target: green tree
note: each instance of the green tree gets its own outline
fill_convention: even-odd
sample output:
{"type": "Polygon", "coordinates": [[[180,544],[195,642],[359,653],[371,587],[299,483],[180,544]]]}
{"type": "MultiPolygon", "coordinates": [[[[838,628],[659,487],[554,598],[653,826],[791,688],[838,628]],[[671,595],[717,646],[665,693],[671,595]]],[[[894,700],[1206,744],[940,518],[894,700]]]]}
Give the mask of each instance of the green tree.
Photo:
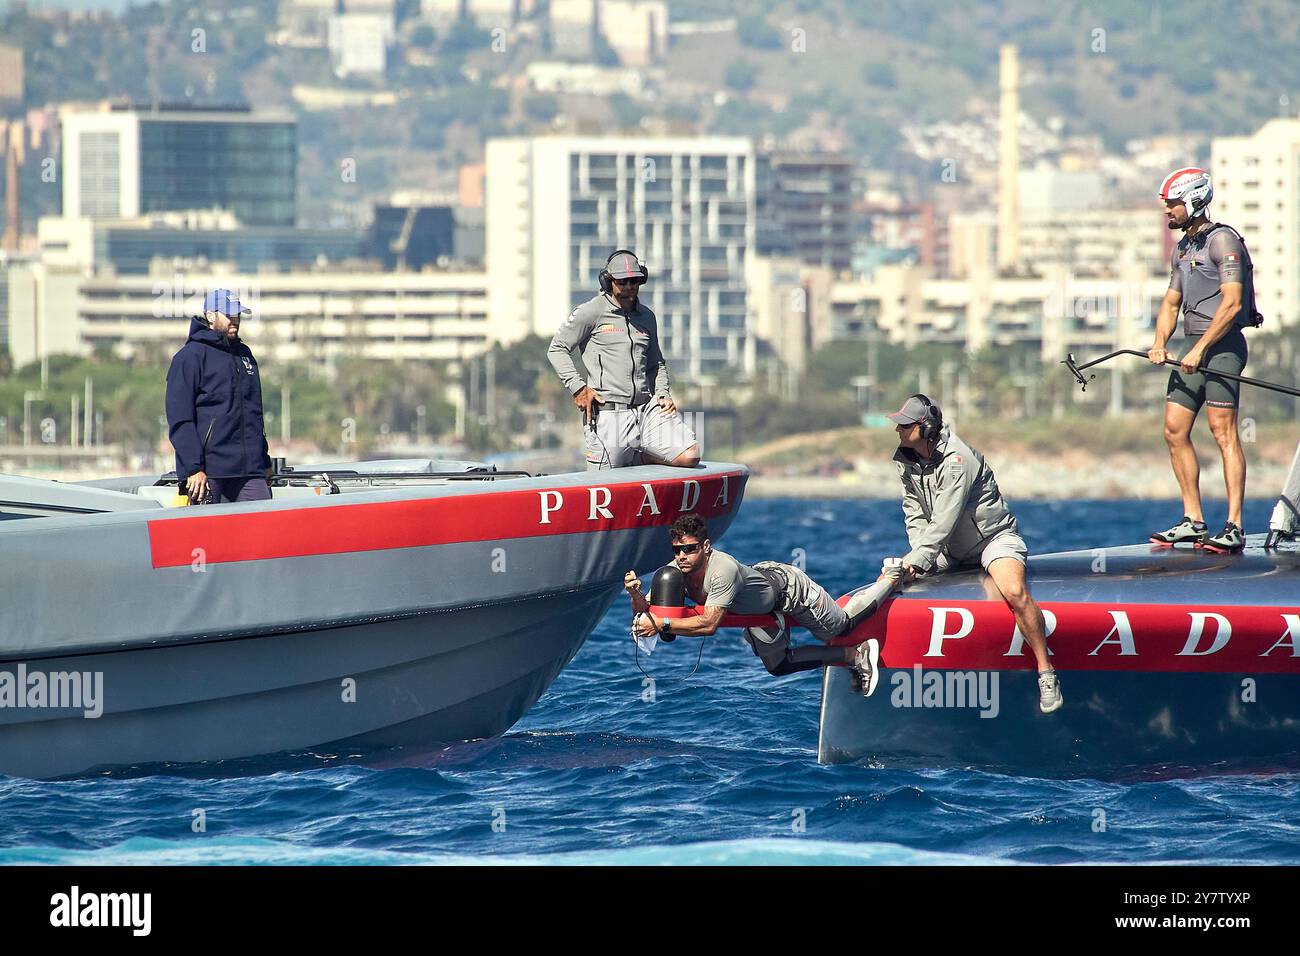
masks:
{"type": "Polygon", "coordinates": [[[436,32],[430,24],[419,24],[412,31],[409,42],[412,47],[423,49],[427,49],[431,48],[435,45],[437,37],[436,32]]]}
{"type": "Polygon", "coordinates": [[[772,50],[782,48],[783,44],[781,36],[761,15],[745,15],[738,18],[737,23],[737,36],[740,43],[744,46],[759,50],[772,50]]]}
{"type": "Polygon", "coordinates": [[[488,49],[491,42],[491,35],[489,31],[479,28],[473,19],[466,17],[461,17],[452,25],[442,43],[440,50],[443,54],[452,55],[463,54],[488,49]]]}
{"type": "Polygon", "coordinates": [[[555,119],[559,112],[558,99],[552,94],[541,93],[525,96],[523,103],[523,111],[529,119],[542,124],[548,124],[555,119]]]}
{"type": "Polygon", "coordinates": [[[633,128],[639,125],[646,113],[644,106],[628,94],[619,92],[611,95],[607,100],[611,114],[622,128],[633,128]]]}
{"type": "Polygon", "coordinates": [[[621,61],[618,54],[608,42],[603,33],[597,32],[594,38],[592,57],[599,66],[614,67],[621,65],[621,61]]]}
{"type": "Polygon", "coordinates": [[[775,128],[772,120],[777,115],[765,103],[743,99],[738,99],[728,103],[726,108],[719,112],[712,125],[713,130],[718,133],[736,135],[746,135],[757,129],[775,128]]]}
{"type": "Polygon", "coordinates": [[[878,87],[892,89],[897,87],[897,75],[893,64],[887,61],[874,61],[866,64],[863,68],[862,73],[863,79],[867,84],[878,87]]]}
{"type": "Polygon", "coordinates": [[[759,67],[750,60],[732,60],[724,69],[724,83],[728,88],[742,92],[746,92],[752,89],[756,84],[759,73],[759,67]]]}

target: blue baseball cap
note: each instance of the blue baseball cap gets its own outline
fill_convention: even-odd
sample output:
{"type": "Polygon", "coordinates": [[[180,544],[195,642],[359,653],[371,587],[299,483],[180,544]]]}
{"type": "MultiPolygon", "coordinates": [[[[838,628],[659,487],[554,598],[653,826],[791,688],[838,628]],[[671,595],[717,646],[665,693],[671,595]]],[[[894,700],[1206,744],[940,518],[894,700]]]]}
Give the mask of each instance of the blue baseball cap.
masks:
{"type": "Polygon", "coordinates": [[[235,293],[227,289],[218,289],[209,292],[205,297],[203,309],[204,313],[216,312],[229,316],[252,313],[250,309],[242,305],[235,293]]]}

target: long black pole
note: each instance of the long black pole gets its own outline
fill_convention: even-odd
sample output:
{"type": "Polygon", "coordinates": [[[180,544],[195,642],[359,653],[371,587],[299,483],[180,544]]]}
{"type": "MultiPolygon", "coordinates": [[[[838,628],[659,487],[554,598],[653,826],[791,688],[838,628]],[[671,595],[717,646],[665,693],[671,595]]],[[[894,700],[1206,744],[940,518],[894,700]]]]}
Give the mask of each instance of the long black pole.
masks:
{"type": "MultiPolygon", "coordinates": [[[[1132,349],[1121,349],[1096,359],[1080,364],[1076,362],[1072,353],[1067,354],[1067,359],[1062,362],[1075,377],[1085,391],[1089,380],[1095,379],[1095,375],[1084,377],[1082,371],[1105,362],[1120,355],[1134,355],[1149,360],[1148,353],[1132,349]]],[[[1300,390],[1283,385],[1216,370],[1201,370],[1212,375],[1300,398],[1300,390]]],[[[1167,359],[1161,364],[1177,366],[1181,363],[1177,359],[1167,359]]]]}

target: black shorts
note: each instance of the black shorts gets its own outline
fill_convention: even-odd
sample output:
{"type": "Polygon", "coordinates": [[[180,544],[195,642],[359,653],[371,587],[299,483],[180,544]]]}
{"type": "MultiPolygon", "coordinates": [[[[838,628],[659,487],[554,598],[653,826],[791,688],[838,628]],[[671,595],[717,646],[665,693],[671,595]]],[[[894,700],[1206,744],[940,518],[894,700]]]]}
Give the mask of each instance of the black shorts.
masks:
{"type": "Polygon", "coordinates": [[[1197,413],[1203,405],[1219,408],[1235,408],[1239,406],[1240,383],[1214,374],[1215,370],[1241,376],[1248,359],[1248,349],[1245,337],[1240,327],[1234,327],[1208,350],[1201,363],[1200,370],[1189,375],[1176,368],[1169,375],[1166,400],[1197,413]]]}

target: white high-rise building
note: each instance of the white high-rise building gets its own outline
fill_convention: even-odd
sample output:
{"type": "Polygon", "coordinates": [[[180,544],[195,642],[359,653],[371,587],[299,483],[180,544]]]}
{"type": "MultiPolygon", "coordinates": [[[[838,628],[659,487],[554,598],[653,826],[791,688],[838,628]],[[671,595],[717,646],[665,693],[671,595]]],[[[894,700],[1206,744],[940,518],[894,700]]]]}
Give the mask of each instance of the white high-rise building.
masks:
{"type": "Polygon", "coordinates": [[[553,49],[558,56],[587,60],[592,55],[597,19],[596,0],[551,0],[549,7],[550,27],[553,49]]]}
{"type": "Polygon", "coordinates": [[[479,28],[490,30],[498,27],[503,28],[512,26],[518,17],[515,0],[473,0],[467,6],[467,15],[471,17],[479,28]]]}
{"type": "Polygon", "coordinates": [[[335,75],[343,78],[356,75],[382,76],[387,69],[387,49],[395,40],[394,20],[391,14],[347,12],[330,17],[328,31],[328,43],[335,75]]]}
{"type": "Polygon", "coordinates": [[[1216,195],[1210,209],[1212,219],[1232,225],[1244,236],[1253,263],[1257,309],[1265,316],[1265,329],[1300,322],[1300,118],[1279,118],[1271,120],[1251,136],[1214,138],[1212,145],[1210,170],[1216,195]]]}
{"type": "Polygon", "coordinates": [[[421,0],[421,17],[441,33],[450,29],[461,16],[465,14],[465,0],[421,0]]]}
{"type": "Polygon", "coordinates": [[[1094,169],[1064,169],[1043,163],[1031,169],[1021,169],[1018,176],[1018,211],[1022,230],[1028,221],[1045,219],[1066,214],[1097,210],[1105,207],[1106,186],[1102,172],[1094,169]]]}
{"type": "Polygon", "coordinates": [[[662,59],[666,52],[668,44],[669,9],[665,0],[600,0],[598,10],[599,28],[624,65],[638,67],[648,66],[662,59]]]}
{"type": "Polygon", "coordinates": [[[477,356],[496,340],[486,310],[486,276],[480,271],[443,271],[388,273],[362,268],[302,269],[280,273],[245,273],[216,264],[197,264],[138,275],[91,275],[75,265],[26,262],[7,267],[9,345],[16,367],[56,354],[86,354],[105,346],[123,358],[149,351],[168,353],[180,347],[189,331],[189,317],[201,311],[204,292],[216,288],[231,288],[251,310],[240,330],[264,362],[304,361],[321,367],[343,356],[391,360],[452,360],[477,356]]]}
{"type": "Polygon", "coordinates": [[[728,137],[553,137],[492,139],[486,146],[486,213],[489,310],[493,327],[508,341],[532,333],[550,337],[575,307],[598,293],[597,276],[610,253],[623,246],[637,252],[650,271],[644,299],[658,317],[661,342],[674,373],[694,377],[731,368],[748,376],[754,369],[755,345],[746,297],[745,270],[755,231],[755,153],[750,139],[728,137]]]}
{"type": "Polygon", "coordinates": [[[536,0],[420,0],[420,16],[442,34],[451,29],[461,17],[469,18],[481,29],[491,29],[497,27],[509,27],[521,19],[532,17],[537,7],[536,0]]]}

